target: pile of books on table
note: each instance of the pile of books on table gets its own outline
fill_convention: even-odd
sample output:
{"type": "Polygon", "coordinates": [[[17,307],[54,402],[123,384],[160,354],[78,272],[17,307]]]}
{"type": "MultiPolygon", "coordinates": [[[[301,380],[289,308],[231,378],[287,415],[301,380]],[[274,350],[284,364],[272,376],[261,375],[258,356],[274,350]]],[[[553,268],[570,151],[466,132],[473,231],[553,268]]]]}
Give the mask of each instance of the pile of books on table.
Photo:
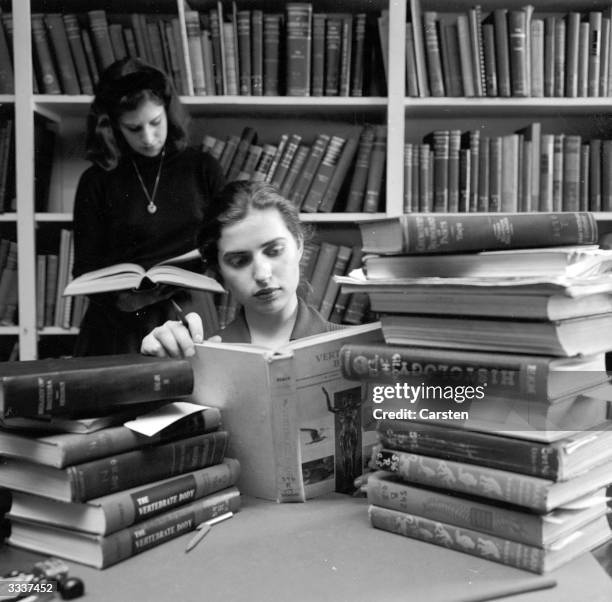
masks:
{"type": "Polygon", "coordinates": [[[8,544],[104,568],[195,529],[199,524],[220,515],[240,510],[240,495],[235,485],[239,475],[239,461],[225,457],[229,433],[222,429],[220,410],[188,401],[193,388],[193,370],[188,360],[151,358],[138,355],[117,355],[100,357],[58,359],[5,363],[0,372],[0,486],[11,490],[12,501],[8,515],[11,526],[8,544]]]}
{"type": "Polygon", "coordinates": [[[346,345],[341,351],[342,368],[346,377],[369,383],[380,442],[371,459],[376,471],[368,480],[369,515],[372,526],[538,573],[549,571],[610,538],[606,490],[612,482],[612,424],[607,413],[612,394],[606,368],[606,353],[612,350],[612,275],[608,271],[611,252],[598,248],[596,223],[589,213],[528,215],[406,216],[361,224],[365,252],[363,273],[341,280],[348,291],[368,292],[373,309],[380,312],[385,344],[346,345]]]}

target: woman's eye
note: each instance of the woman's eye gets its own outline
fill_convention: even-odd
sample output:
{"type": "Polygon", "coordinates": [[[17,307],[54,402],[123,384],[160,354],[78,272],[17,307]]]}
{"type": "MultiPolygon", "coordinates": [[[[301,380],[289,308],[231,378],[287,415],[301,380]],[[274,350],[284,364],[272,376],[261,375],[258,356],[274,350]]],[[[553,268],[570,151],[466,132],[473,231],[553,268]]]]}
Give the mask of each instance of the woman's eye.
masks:
{"type": "Polygon", "coordinates": [[[284,245],[280,244],[278,244],[267,248],[265,253],[269,256],[273,257],[278,256],[283,253],[284,249],[284,245]]]}
{"type": "Polygon", "coordinates": [[[242,256],[232,256],[234,257],[226,258],[226,262],[230,267],[235,268],[245,267],[248,263],[248,257],[242,256]]]}

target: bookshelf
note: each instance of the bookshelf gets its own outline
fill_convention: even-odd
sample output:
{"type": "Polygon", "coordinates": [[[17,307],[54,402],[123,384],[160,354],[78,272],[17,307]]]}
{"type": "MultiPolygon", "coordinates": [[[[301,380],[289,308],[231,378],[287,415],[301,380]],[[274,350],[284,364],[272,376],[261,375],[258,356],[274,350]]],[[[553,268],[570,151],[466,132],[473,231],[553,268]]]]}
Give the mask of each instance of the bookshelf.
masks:
{"type": "MultiPolygon", "coordinates": [[[[375,124],[387,126],[383,205],[377,213],[303,213],[303,220],[312,224],[322,240],[358,242],[357,222],[373,218],[398,215],[404,211],[404,143],[422,141],[423,136],[441,128],[477,129],[501,135],[540,121],[543,131],[579,131],[586,140],[590,136],[611,137],[608,122],[611,112],[609,97],[568,98],[412,97],[406,94],[405,32],[410,16],[410,1],[400,0],[350,1],[312,0],[313,11],[333,13],[343,10],[355,14],[361,11],[374,15],[388,9],[388,33],[386,94],[355,96],[269,96],[181,94],[181,98],[192,120],[193,144],[201,142],[203,135],[239,135],[246,125],[255,128],[261,141],[273,143],[284,133],[298,133],[311,142],[317,132],[342,133],[357,125],[375,124]]],[[[0,326],[0,353],[18,339],[20,359],[33,359],[57,350],[68,353],[75,328],[37,327],[36,295],[36,256],[42,240],[51,239],[61,228],[71,228],[72,202],[78,178],[87,163],[82,159],[84,122],[92,96],[85,94],[34,93],[33,80],[35,73],[31,26],[32,14],[59,12],[85,14],[88,10],[103,9],[110,15],[123,15],[124,21],[133,12],[178,18],[182,53],[189,53],[185,11],[208,11],[218,4],[210,0],[90,0],[85,4],[76,0],[1,0],[2,12],[12,12],[15,37],[20,42],[14,46],[14,94],[0,95],[0,103],[14,110],[17,212],[0,214],[0,232],[17,237],[19,258],[18,280],[20,292],[18,326],[0,326]],[[41,117],[50,124],[56,135],[55,159],[50,183],[49,211],[37,211],[32,169],[36,153],[35,120],[41,117]]],[[[609,3],[599,0],[534,1],[535,13],[563,13],[606,10],[609,3]]],[[[421,8],[456,15],[476,5],[469,0],[421,0],[421,8]]],[[[237,8],[283,13],[286,3],[278,0],[236,0],[237,8]]],[[[612,212],[598,213],[602,231],[612,230],[612,212]]],[[[483,16],[500,6],[496,1],[481,1],[483,16]]],[[[506,0],[503,7],[519,9],[525,4],[518,0],[506,0]]],[[[223,0],[224,9],[231,12],[231,2],[223,0]]],[[[193,77],[187,60],[187,79],[193,77]]]]}

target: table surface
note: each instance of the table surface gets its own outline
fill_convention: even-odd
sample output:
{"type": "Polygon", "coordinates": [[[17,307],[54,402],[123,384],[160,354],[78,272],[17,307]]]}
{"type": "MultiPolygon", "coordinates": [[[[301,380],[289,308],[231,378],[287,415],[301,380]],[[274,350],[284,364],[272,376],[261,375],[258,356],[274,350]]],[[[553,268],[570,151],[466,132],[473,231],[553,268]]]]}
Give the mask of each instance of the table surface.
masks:
{"type": "MultiPolygon", "coordinates": [[[[612,599],[612,580],[601,564],[612,564],[612,546],[601,547],[596,554],[586,554],[552,573],[542,576],[372,528],[368,523],[366,499],[335,494],[300,504],[279,504],[245,497],[242,510],[232,518],[213,527],[207,537],[188,554],[184,548],[192,534],[184,535],[102,571],[69,561],[70,574],[81,577],[86,587],[84,602],[169,602],[218,602],[362,602],[454,602],[471,599],[506,599],[510,602],[574,602],[581,600],[608,602],[612,599]],[[506,588],[522,584],[535,584],[551,577],[557,580],[556,588],[504,598],[494,596],[506,588]]],[[[28,568],[40,556],[5,545],[0,550],[0,569],[3,573],[12,568],[28,568]]]]}

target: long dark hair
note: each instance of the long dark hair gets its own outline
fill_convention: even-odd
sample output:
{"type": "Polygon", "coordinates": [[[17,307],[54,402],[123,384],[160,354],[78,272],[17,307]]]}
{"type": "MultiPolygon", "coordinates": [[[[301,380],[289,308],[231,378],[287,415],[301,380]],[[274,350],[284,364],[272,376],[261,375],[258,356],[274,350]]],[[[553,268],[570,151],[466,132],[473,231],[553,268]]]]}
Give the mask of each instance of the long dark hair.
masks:
{"type": "Polygon", "coordinates": [[[124,113],[138,108],[143,101],[151,100],[165,107],[168,124],[167,146],[171,149],[181,150],[187,146],[187,117],[169,77],[162,71],[139,59],[127,58],[112,63],[102,74],[95,90],[95,96],[87,118],[86,158],[90,160],[106,170],[114,169],[123,155],[130,150],[118,126],[118,119],[124,113]]]}

